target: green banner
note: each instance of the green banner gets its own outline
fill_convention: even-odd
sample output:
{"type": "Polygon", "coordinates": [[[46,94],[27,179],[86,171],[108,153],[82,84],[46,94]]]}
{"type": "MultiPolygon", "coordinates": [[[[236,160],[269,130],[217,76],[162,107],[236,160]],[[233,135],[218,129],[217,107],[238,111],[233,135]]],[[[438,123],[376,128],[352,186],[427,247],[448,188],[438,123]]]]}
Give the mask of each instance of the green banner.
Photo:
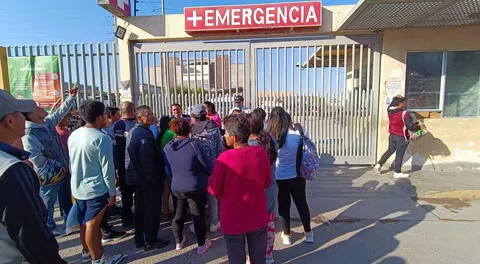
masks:
{"type": "Polygon", "coordinates": [[[10,92],[15,98],[22,99],[33,99],[32,91],[33,83],[34,61],[34,57],[8,57],[8,68],[10,84],[10,92]]]}
{"type": "Polygon", "coordinates": [[[59,56],[37,56],[35,57],[12,57],[8,58],[8,65],[10,84],[10,92],[15,98],[22,99],[33,99],[43,108],[48,111],[60,105],[61,101],[61,88],[59,70],[59,56]]]}

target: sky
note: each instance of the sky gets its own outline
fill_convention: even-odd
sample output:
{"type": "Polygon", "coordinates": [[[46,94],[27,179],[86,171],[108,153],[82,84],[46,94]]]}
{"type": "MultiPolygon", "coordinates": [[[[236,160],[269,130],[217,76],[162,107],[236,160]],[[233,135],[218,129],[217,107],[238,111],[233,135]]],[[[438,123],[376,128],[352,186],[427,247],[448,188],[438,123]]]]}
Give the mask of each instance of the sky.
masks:
{"type": "MultiPolygon", "coordinates": [[[[98,5],[96,0],[2,0],[0,12],[0,46],[58,44],[101,42],[114,41],[113,33],[114,28],[112,15],[98,5]]],[[[215,6],[240,4],[273,3],[280,2],[277,0],[165,0],[165,10],[167,14],[176,14],[183,13],[183,8],[193,6],[215,6]]],[[[137,9],[137,15],[156,15],[161,14],[161,0],[138,0],[137,9]]],[[[357,0],[322,0],[324,6],[331,5],[354,4],[358,2],[357,0]]],[[[295,2],[298,0],[288,0],[285,2],[295,2]]]]}

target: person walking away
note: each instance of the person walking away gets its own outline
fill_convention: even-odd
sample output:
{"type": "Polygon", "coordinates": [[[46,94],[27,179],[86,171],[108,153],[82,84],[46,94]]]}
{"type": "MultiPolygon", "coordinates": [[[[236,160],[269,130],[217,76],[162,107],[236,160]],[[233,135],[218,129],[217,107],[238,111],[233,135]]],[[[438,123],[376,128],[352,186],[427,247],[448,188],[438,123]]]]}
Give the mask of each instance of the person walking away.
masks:
{"type": "Polygon", "coordinates": [[[235,112],[239,112],[247,114],[251,113],[251,110],[247,107],[244,104],[244,97],[241,95],[236,95],[234,98],[234,103],[235,107],[230,110],[230,114],[233,114],[235,110],[235,112]]]}
{"type": "Polygon", "coordinates": [[[105,108],[103,103],[96,101],[86,101],[79,109],[80,116],[87,124],[71,133],[68,143],[72,172],[71,185],[72,193],[76,201],[76,205],[78,208],[78,221],[80,225],[80,239],[83,247],[82,254],[82,263],[86,263],[90,261],[94,264],[101,264],[105,263],[112,264],[121,262],[126,256],[120,254],[109,257],[105,255],[102,246],[101,225],[104,215],[107,206],[111,206],[115,204],[116,191],[115,186],[115,172],[113,160],[113,151],[111,138],[100,131],[106,126],[107,120],[104,114],[105,108]]]}
{"type": "MultiPolygon", "coordinates": [[[[158,136],[156,140],[156,145],[162,159],[164,158],[163,151],[164,153],[164,148],[170,141],[174,139],[176,135],[169,128],[169,123],[172,119],[168,116],[164,116],[160,118],[159,125],[159,132],[158,136]]],[[[165,219],[171,219],[173,216],[173,212],[170,211],[170,199],[171,195],[169,186],[171,186],[171,177],[168,176],[172,174],[167,172],[168,166],[165,166],[164,169],[167,176],[166,179],[164,181],[164,186],[162,198],[162,217],[165,219]]]]}
{"type": "Polygon", "coordinates": [[[72,204],[66,197],[71,192],[62,182],[70,178],[68,153],[62,145],[61,140],[55,128],[60,122],[71,110],[76,104],[76,97],[78,88],[74,87],[69,90],[69,96],[56,111],[49,114],[42,108],[37,106],[32,112],[24,113],[26,120],[26,133],[22,140],[25,150],[31,153],[29,159],[33,164],[41,183],[40,192],[48,210],[48,220],[47,225],[56,236],[65,233],[64,229],[57,228],[54,218],[54,207],[60,191],[62,197],[60,205],[61,214],[65,222],[72,204]]]}
{"type": "MultiPolygon", "coordinates": [[[[263,147],[265,151],[269,154],[272,179],[274,179],[275,171],[275,164],[278,154],[278,149],[276,141],[269,134],[264,131],[264,125],[266,117],[266,113],[261,107],[253,110],[249,116],[250,136],[248,142],[248,146],[258,146],[263,147]]],[[[273,252],[275,237],[275,203],[277,191],[275,180],[272,180],[271,184],[265,191],[267,202],[267,208],[269,216],[269,219],[267,227],[267,238],[266,261],[267,264],[274,264],[273,252]]]]}
{"type": "Polygon", "coordinates": [[[68,263],[59,256],[59,245],[47,226],[47,210],[39,194],[40,184],[37,175],[28,159],[30,153],[17,148],[11,145],[25,134],[25,118],[22,113],[35,111],[37,107],[33,100],[18,100],[5,91],[0,89],[0,220],[0,263],[44,263],[61,264],[68,263]]]}
{"type": "Polygon", "coordinates": [[[158,239],[158,234],[161,217],[161,200],[163,187],[163,183],[165,176],[163,169],[163,164],[160,164],[159,154],[156,150],[153,135],[149,128],[155,119],[150,107],[143,105],[137,108],[136,112],[137,122],[128,134],[126,143],[127,149],[125,158],[126,178],[127,184],[131,186],[135,186],[135,244],[137,248],[144,247],[145,251],[151,250],[164,247],[168,245],[168,241],[158,239]]]}
{"type": "Polygon", "coordinates": [[[133,196],[135,188],[126,183],[125,163],[126,147],[126,137],[128,133],[134,126],[136,122],[135,109],[135,105],[131,102],[121,102],[120,109],[121,119],[114,123],[111,128],[115,137],[116,145],[114,149],[115,150],[114,154],[116,167],[118,178],[118,183],[121,195],[122,209],[121,218],[123,228],[125,227],[133,225],[134,217],[132,209],[133,203],[133,196]]]}
{"type": "Polygon", "coordinates": [[[221,129],[222,127],[221,120],[215,108],[215,106],[212,102],[208,101],[204,102],[207,112],[207,118],[212,121],[221,129]]]}
{"type": "Polygon", "coordinates": [[[229,264],[244,264],[246,261],[245,242],[247,242],[250,262],[254,264],[261,263],[266,263],[265,255],[267,242],[267,234],[268,212],[265,191],[271,184],[271,173],[270,160],[267,153],[261,146],[248,146],[250,131],[248,121],[244,114],[227,116],[223,121],[227,145],[234,148],[222,153],[216,161],[208,187],[209,192],[220,200],[220,218],[222,231],[225,235],[229,264]]]}
{"type": "Polygon", "coordinates": [[[392,101],[387,109],[389,121],[389,141],[387,150],[375,166],[374,169],[377,173],[380,173],[382,167],[394,152],[395,154],[394,169],[394,173],[393,177],[396,179],[407,178],[410,176],[401,172],[402,163],[405,152],[408,146],[409,135],[408,131],[417,131],[421,129],[409,113],[405,111],[405,98],[402,96],[397,96],[392,99],[392,101]]]}
{"type": "MultiPolygon", "coordinates": [[[[207,118],[207,111],[204,105],[200,104],[192,106],[191,111],[192,137],[200,140],[200,146],[206,155],[209,162],[213,163],[225,149],[220,129],[215,123],[207,118]]],[[[209,226],[209,231],[213,233],[220,229],[220,226],[218,218],[218,201],[213,195],[209,195],[207,203],[208,204],[210,221],[209,226]]],[[[193,233],[193,225],[189,228],[193,233]]]]}
{"type": "Polygon", "coordinates": [[[182,118],[188,120],[186,121],[190,121],[190,116],[185,114],[183,114],[183,109],[181,105],[177,103],[175,103],[171,105],[171,110],[172,116],[171,114],[171,119],[175,119],[182,118]]]}
{"type": "Polygon", "coordinates": [[[175,217],[172,224],[172,228],[176,241],[176,250],[180,250],[184,248],[187,239],[183,233],[186,214],[189,207],[193,218],[193,223],[198,244],[197,251],[198,254],[203,254],[212,246],[212,242],[206,239],[206,227],[205,216],[207,197],[207,190],[208,180],[213,168],[213,162],[207,158],[199,144],[199,139],[189,138],[191,128],[189,122],[183,119],[176,119],[170,122],[170,129],[177,135],[175,139],[169,142],[165,148],[165,158],[172,175],[171,189],[176,199],[175,217]]]}
{"type": "Polygon", "coordinates": [[[272,110],[267,126],[267,132],[271,134],[276,141],[279,142],[278,157],[276,163],[275,177],[278,189],[278,209],[282,231],[281,237],[284,245],[291,245],[290,226],[290,214],[291,199],[292,197],[301,219],[305,234],[305,242],[310,243],[314,243],[314,234],[311,229],[310,216],[309,208],[306,197],[306,180],[300,176],[297,168],[299,167],[298,153],[301,136],[299,132],[293,129],[291,116],[281,107],[275,107],[272,110]]]}

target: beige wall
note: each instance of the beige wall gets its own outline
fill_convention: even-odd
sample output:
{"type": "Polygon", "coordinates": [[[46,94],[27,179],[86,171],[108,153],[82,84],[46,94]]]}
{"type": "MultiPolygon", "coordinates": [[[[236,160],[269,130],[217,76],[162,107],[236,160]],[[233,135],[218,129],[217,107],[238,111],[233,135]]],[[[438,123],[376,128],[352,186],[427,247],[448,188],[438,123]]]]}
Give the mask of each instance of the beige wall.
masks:
{"type": "MultiPolygon", "coordinates": [[[[131,45],[135,42],[181,41],[192,40],[217,39],[259,38],[281,36],[297,36],[329,34],[336,31],[340,24],[349,14],[354,5],[339,5],[337,6],[325,6],[322,10],[322,26],[317,30],[312,30],[304,31],[298,30],[282,32],[270,31],[260,32],[243,32],[223,34],[204,34],[196,36],[189,35],[185,32],[184,15],[180,14],[161,16],[142,16],[122,18],[116,18],[117,25],[124,27],[127,31],[124,40],[118,40],[119,44],[120,62],[120,76],[123,83],[131,83],[131,45]]],[[[121,100],[131,100],[132,89],[121,89],[121,100]]]]}
{"type": "MultiPolygon", "coordinates": [[[[480,50],[480,26],[463,27],[436,29],[416,29],[386,30],[383,34],[383,49],[381,61],[380,103],[379,142],[377,154],[379,158],[386,149],[388,138],[387,128],[388,122],[386,114],[386,105],[385,101],[387,93],[386,86],[389,81],[400,81],[401,94],[404,94],[405,88],[406,66],[406,56],[408,51],[458,50],[480,50]]],[[[440,114],[432,113],[437,118],[428,118],[424,121],[432,134],[410,146],[410,152],[417,153],[417,158],[423,156],[423,158],[415,159],[420,161],[424,158],[432,157],[434,161],[443,162],[457,161],[468,162],[480,162],[480,134],[477,130],[480,126],[480,118],[442,118],[440,114]]]]}

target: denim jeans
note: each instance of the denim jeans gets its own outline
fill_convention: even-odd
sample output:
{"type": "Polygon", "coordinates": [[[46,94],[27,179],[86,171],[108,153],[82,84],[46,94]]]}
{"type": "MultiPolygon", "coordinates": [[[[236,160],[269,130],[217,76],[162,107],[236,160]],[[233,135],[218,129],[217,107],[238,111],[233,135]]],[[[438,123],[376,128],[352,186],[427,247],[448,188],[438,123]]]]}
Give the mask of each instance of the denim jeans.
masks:
{"type": "Polygon", "coordinates": [[[52,230],[56,228],[56,224],[54,220],[54,207],[57,200],[58,194],[60,188],[62,183],[58,183],[50,186],[41,186],[40,188],[41,196],[44,202],[48,212],[47,224],[48,228],[52,230]]]}

